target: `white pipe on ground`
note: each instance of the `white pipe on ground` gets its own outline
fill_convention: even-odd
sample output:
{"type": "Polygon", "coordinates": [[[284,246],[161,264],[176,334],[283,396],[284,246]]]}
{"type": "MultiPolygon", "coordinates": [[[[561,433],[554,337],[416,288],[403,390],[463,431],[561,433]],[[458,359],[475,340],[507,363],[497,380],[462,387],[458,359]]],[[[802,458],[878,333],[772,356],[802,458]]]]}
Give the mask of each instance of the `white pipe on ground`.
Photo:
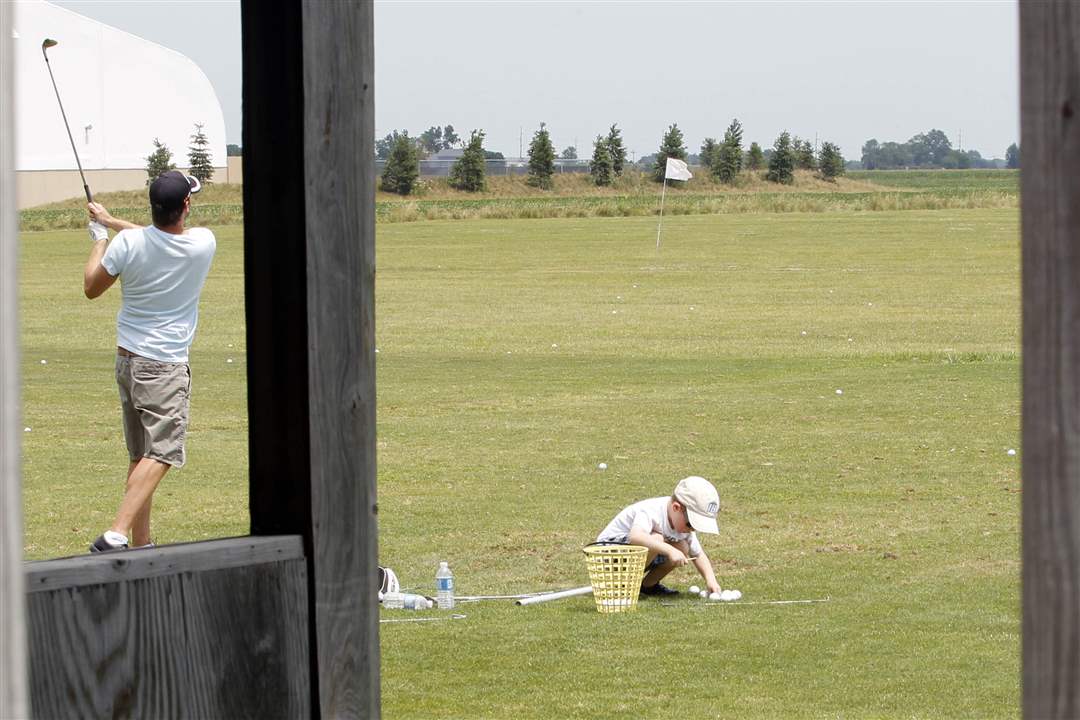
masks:
{"type": "Polygon", "coordinates": [[[543,594],[517,600],[516,604],[520,606],[530,605],[583,595],[592,594],[592,585],[566,590],[543,594]]]}

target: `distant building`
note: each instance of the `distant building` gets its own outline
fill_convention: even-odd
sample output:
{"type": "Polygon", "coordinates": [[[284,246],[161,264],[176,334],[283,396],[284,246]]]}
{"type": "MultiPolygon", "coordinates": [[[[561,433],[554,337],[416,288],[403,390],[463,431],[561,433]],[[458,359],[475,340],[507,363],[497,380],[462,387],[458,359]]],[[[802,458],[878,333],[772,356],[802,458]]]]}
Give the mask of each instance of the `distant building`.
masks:
{"type": "MultiPolygon", "coordinates": [[[[229,182],[224,115],[209,79],[193,61],[177,52],[41,0],[18,0],[14,6],[15,144],[16,191],[19,208],[79,196],[81,186],[75,160],[42,53],[42,42],[47,36],[60,44],[49,50],[49,59],[75,144],[90,187],[94,192],[143,188],[146,180],[146,156],[152,152],[155,137],[168,146],[178,167],[186,167],[188,149],[195,124],[202,124],[219,182],[229,182]]],[[[234,182],[238,181],[240,165],[237,161],[234,182]]]]}
{"type": "Polygon", "coordinates": [[[453,162],[461,158],[464,153],[464,149],[452,148],[447,148],[441,150],[427,158],[428,160],[439,161],[446,161],[453,162]]]}

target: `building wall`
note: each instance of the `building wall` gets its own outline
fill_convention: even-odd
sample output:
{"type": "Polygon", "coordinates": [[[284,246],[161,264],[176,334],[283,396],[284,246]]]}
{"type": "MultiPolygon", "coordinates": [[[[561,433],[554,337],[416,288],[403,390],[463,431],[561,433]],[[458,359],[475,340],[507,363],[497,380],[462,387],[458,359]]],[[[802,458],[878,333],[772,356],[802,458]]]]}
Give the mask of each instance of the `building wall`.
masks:
{"type": "MultiPolygon", "coordinates": [[[[221,163],[227,155],[224,117],[213,87],[201,69],[190,59],[180,53],[41,0],[19,0],[15,3],[13,40],[15,76],[15,169],[21,173],[77,170],[73,142],[92,189],[113,189],[130,184],[125,174],[141,169],[157,138],[172,150],[175,160],[185,160],[196,123],[203,125],[211,157],[221,163]],[[49,74],[51,67],[72,135],[70,141],[49,74]],[[49,64],[43,57],[42,42],[47,37],[60,43],[48,51],[49,64]],[[96,171],[120,171],[123,176],[97,175],[96,171]]],[[[53,179],[49,175],[19,181],[29,189],[52,185],[53,179]]],[[[78,194],[79,182],[63,198],[78,194]]],[[[36,195],[53,199],[51,193],[36,195]]]]}
{"type": "MultiPolygon", "coordinates": [[[[24,170],[16,172],[16,200],[19,210],[81,196],[82,183],[77,170],[24,170]]],[[[85,170],[86,180],[93,194],[123,190],[138,190],[146,187],[147,174],[145,169],[109,169],[105,170],[85,170]]],[[[242,157],[228,157],[227,167],[216,167],[212,182],[220,184],[231,183],[239,184],[243,182],[242,157]]]]}

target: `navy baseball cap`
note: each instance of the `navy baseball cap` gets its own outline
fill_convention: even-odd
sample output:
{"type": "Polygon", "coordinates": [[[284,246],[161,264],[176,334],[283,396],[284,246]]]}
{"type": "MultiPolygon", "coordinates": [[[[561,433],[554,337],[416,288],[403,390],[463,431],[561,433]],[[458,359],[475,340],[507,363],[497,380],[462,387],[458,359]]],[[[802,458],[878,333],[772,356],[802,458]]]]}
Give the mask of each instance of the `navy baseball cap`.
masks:
{"type": "Polygon", "coordinates": [[[197,178],[186,176],[174,169],[161,174],[151,183],[149,190],[149,197],[151,205],[158,210],[169,211],[179,208],[190,194],[197,193],[201,190],[201,184],[197,178]]]}

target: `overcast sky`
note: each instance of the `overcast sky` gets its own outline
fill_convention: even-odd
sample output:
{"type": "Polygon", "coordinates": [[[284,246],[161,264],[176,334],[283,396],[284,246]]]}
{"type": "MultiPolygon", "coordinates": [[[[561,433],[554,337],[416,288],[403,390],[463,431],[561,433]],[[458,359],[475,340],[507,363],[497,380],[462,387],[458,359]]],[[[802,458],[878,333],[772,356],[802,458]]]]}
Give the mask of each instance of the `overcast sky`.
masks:
{"type": "MultiPolygon", "coordinates": [[[[544,121],[558,150],[575,143],[581,156],[590,155],[593,138],[616,122],[636,156],[655,152],[668,125],[677,122],[692,153],[706,136],[719,138],[734,116],[744,125],[744,140],[770,147],[779,131],[839,143],[846,158],[858,159],[865,139],[905,141],[915,134],[935,127],[945,131],[954,144],[997,158],[1019,137],[1018,12],[1015,0],[972,2],[408,2],[376,2],[376,128],[380,136],[403,127],[415,135],[431,125],[452,124],[464,138],[475,127],[486,131],[486,148],[514,156],[544,121]]],[[[55,0],[57,4],[184,53],[198,63],[214,85],[224,111],[228,142],[241,144],[241,68],[239,3],[227,0],[143,1],[55,0]]]]}

